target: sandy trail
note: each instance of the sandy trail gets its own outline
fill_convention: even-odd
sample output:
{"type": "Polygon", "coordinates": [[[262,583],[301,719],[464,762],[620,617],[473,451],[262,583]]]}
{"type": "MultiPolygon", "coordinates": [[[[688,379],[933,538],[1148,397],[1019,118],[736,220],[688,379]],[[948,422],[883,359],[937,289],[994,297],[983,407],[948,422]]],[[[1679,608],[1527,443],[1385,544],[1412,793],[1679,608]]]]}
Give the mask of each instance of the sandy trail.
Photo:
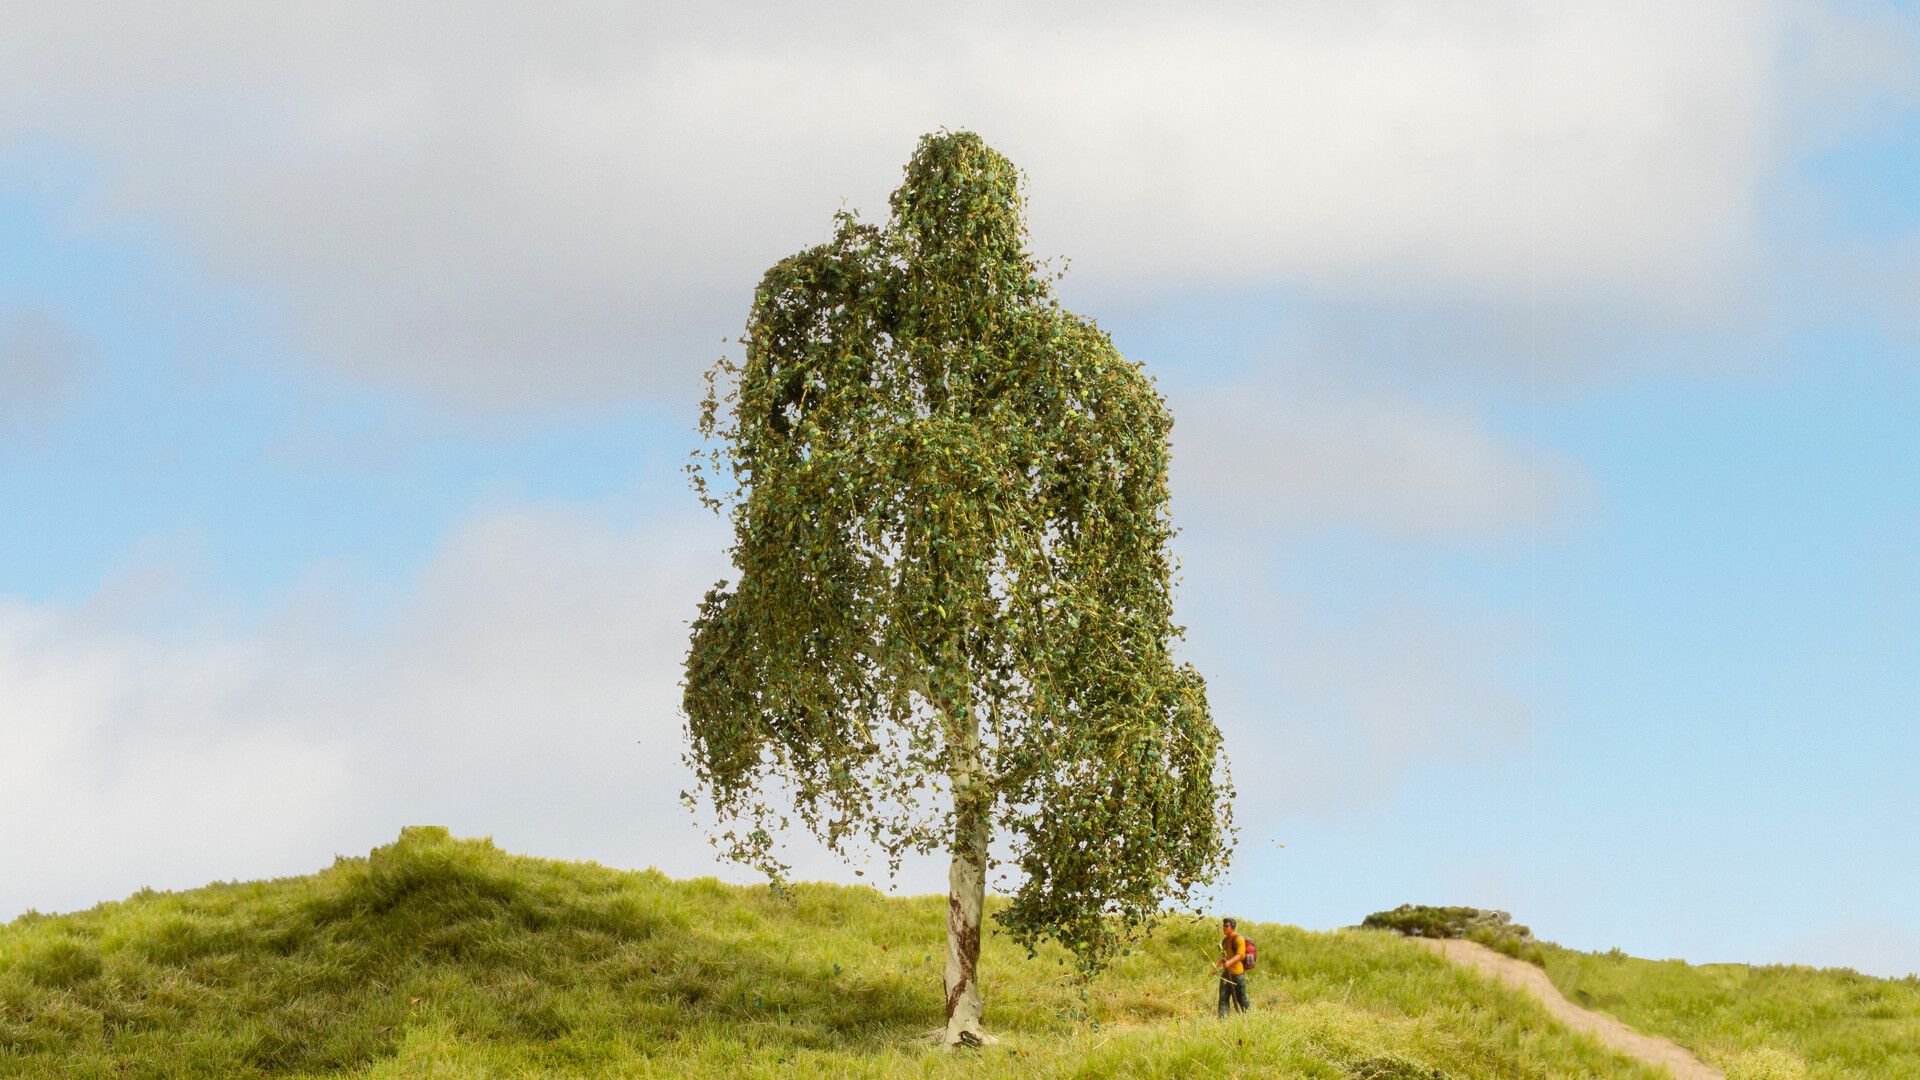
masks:
{"type": "Polygon", "coordinates": [[[1565,998],[1540,968],[1467,940],[1414,938],[1410,939],[1462,966],[1520,990],[1538,999],[1555,1018],[1574,1030],[1589,1033],[1607,1047],[1652,1066],[1666,1068],[1676,1080],[1726,1080],[1722,1072],[1699,1061],[1691,1052],[1666,1039],[1642,1034],[1610,1016],[1580,1007],[1565,998]]]}

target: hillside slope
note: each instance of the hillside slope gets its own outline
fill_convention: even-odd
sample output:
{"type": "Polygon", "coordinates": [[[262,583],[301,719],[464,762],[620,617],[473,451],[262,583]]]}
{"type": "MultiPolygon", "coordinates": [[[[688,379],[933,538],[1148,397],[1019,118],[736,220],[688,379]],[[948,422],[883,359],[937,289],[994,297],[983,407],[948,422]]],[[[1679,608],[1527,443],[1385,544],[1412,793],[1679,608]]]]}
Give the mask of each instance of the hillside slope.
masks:
{"type": "Polygon", "coordinates": [[[1816,969],[1795,965],[1687,964],[1677,960],[1653,961],[1634,958],[1619,952],[1588,954],[1547,945],[1545,969],[1560,991],[1577,1004],[1609,1013],[1640,1031],[1672,1038],[1738,1080],[1850,1080],[1881,1077],[1900,1080],[1920,1077],[1920,978],[1880,979],[1844,969],[1816,969]]]}
{"type": "Polygon", "coordinates": [[[305,877],[140,895],[70,916],[25,916],[0,929],[0,1075],[11,1077],[826,1076],[1127,1076],[1268,1075],[1368,1080],[1655,1076],[1552,1023],[1538,1006],[1384,933],[1315,934],[1278,926],[1250,927],[1263,948],[1253,1016],[1222,1025],[1212,1020],[1211,926],[1171,924],[1081,993],[1055,953],[1027,959],[996,933],[985,945],[989,1022],[1007,1041],[959,1061],[916,1040],[939,1022],[941,903],[937,898],[890,899],[868,889],[803,884],[785,893],[521,857],[435,829],[411,829],[395,843],[305,877]]]}
{"type": "Polygon", "coordinates": [[[1614,1017],[1573,1003],[1556,988],[1542,968],[1472,940],[1420,938],[1418,944],[1492,980],[1519,989],[1540,1001],[1554,1018],[1571,1029],[1591,1035],[1603,1044],[1634,1059],[1664,1069],[1676,1080],[1727,1080],[1723,1071],[1698,1059],[1694,1054],[1670,1040],[1637,1031],[1614,1017]]]}

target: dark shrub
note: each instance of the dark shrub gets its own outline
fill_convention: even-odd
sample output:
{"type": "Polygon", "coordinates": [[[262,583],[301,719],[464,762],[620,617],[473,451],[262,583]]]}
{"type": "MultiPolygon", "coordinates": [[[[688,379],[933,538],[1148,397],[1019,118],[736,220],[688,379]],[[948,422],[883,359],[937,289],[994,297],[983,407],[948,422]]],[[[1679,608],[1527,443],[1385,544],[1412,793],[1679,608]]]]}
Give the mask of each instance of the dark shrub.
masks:
{"type": "Polygon", "coordinates": [[[1362,927],[1389,930],[1410,936],[1472,940],[1509,956],[1544,967],[1544,954],[1529,928],[1512,922],[1509,913],[1462,906],[1440,906],[1405,904],[1392,910],[1373,913],[1363,920],[1362,927]]]}

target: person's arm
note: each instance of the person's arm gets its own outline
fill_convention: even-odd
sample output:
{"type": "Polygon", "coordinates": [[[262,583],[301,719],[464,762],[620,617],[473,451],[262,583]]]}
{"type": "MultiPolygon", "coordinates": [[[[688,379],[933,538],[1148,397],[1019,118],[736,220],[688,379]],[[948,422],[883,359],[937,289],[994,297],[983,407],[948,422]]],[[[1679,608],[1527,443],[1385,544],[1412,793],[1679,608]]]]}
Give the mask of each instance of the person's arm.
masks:
{"type": "Polygon", "coordinates": [[[1226,961],[1226,965],[1243,962],[1246,951],[1246,940],[1243,934],[1235,933],[1235,954],[1226,961]]]}

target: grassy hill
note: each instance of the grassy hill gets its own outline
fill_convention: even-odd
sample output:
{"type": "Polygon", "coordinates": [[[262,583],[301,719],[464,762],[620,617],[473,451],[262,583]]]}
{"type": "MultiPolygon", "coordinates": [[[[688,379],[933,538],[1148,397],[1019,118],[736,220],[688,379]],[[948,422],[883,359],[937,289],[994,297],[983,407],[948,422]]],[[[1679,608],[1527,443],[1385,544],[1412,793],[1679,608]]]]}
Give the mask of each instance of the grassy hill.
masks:
{"type": "MultiPolygon", "coordinates": [[[[1312,933],[1268,924],[1249,927],[1262,946],[1262,970],[1252,979],[1256,1014],[1222,1024],[1212,1020],[1211,925],[1172,923],[1083,990],[1055,953],[1029,959],[993,934],[983,964],[990,1023],[1005,1043],[956,1057],[917,1040],[939,1024],[943,903],[936,898],[891,899],[869,889],[803,884],[786,893],[520,857],[434,829],[411,829],[395,843],[310,876],[137,896],[70,916],[24,916],[0,929],[0,1077],[844,1076],[1289,1076],[1368,1080],[1588,1077],[1649,1078],[1655,1075],[1557,1027],[1531,1002],[1487,984],[1392,936],[1376,932],[1312,933]]],[[[1587,992],[1618,996],[1622,1016],[1639,1006],[1632,970],[1587,992]]],[[[1785,1056],[1755,1060],[1755,1068],[1796,1067],[1785,1056]]],[[[1908,1074],[1832,1071],[1817,1076],[1908,1074]]],[[[1555,953],[1563,970],[1583,962],[1555,953]]]]}
{"type": "Polygon", "coordinates": [[[1677,960],[1653,961],[1634,958],[1617,951],[1593,955],[1546,945],[1544,966],[1556,986],[1573,1002],[1611,1014],[1642,1031],[1666,1036],[1737,1077],[1819,1080],[1861,1077],[1920,1078],[1920,978],[1878,979],[1844,969],[1815,969],[1803,966],[1690,965],[1677,960]]]}

